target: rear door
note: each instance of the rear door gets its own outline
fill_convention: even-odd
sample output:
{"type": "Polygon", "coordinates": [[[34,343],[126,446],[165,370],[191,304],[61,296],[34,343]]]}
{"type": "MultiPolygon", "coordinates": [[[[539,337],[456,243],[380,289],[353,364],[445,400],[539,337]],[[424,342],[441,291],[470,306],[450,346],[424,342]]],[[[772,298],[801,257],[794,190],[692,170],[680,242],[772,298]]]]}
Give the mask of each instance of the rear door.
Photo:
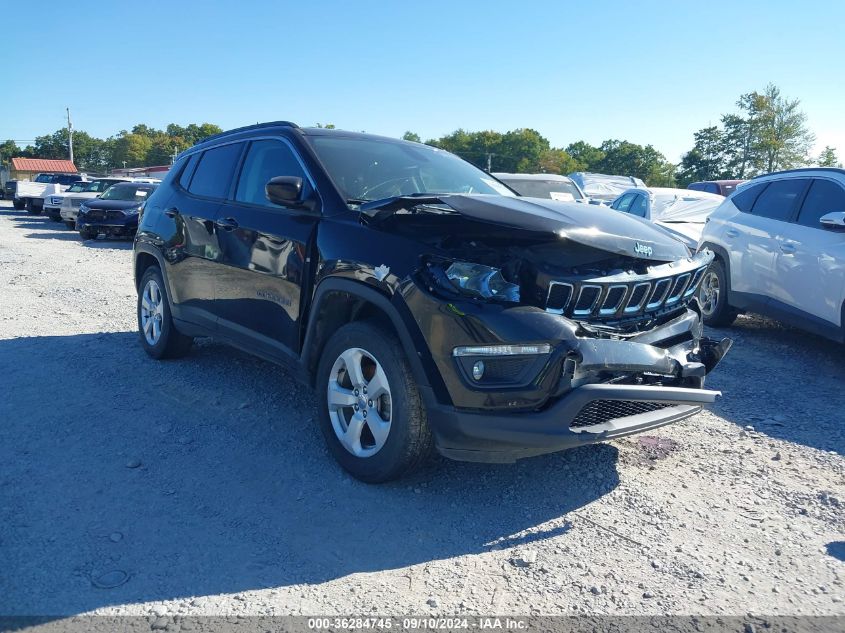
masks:
{"type": "Polygon", "coordinates": [[[731,245],[731,290],[757,296],[755,300],[764,301],[778,296],[780,283],[777,278],[775,264],[780,251],[779,242],[786,230],[809,183],[809,178],[789,178],[769,182],[757,196],[749,212],[737,214],[725,232],[726,239],[731,245]]]}
{"type": "Polygon", "coordinates": [[[836,211],[845,211],[845,190],[836,180],[824,178],[814,178],[795,220],[778,238],[779,250],[777,257],[776,276],[780,283],[775,296],[779,301],[802,312],[808,313],[835,326],[840,326],[845,278],[845,233],[827,230],[821,227],[819,220],[823,215],[836,211]]]}
{"type": "Polygon", "coordinates": [[[296,176],[302,178],[307,195],[314,195],[313,185],[302,161],[288,141],[278,138],[266,138],[252,141],[246,152],[232,200],[224,202],[218,211],[217,222],[222,266],[216,276],[216,298],[220,330],[244,344],[287,357],[299,353],[299,330],[309,248],[315,232],[319,216],[312,212],[277,206],[266,198],[265,185],[272,178],[278,176],[296,176]]]}
{"type": "Polygon", "coordinates": [[[214,222],[222,201],[230,194],[236,170],[245,144],[241,142],[223,145],[195,154],[191,157],[176,186],[177,192],[168,202],[164,213],[176,222],[175,240],[168,250],[173,260],[169,268],[169,280],[173,300],[181,306],[183,319],[214,329],[218,318],[215,301],[215,276],[220,268],[221,259],[217,228],[214,222]]]}

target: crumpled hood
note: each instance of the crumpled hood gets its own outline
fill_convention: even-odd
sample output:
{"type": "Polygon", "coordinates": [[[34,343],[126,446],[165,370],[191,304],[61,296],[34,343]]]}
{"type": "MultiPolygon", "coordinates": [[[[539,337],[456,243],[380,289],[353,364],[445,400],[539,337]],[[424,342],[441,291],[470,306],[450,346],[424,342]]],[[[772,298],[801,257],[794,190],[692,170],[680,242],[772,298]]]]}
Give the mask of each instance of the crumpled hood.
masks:
{"type": "Polygon", "coordinates": [[[402,210],[408,210],[420,205],[445,205],[459,214],[480,221],[532,231],[552,233],[569,240],[616,254],[648,260],[672,261],[690,256],[687,248],[679,241],[657,226],[637,217],[600,206],[558,201],[548,199],[478,194],[472,195],[443,194],[438,196],[426,195],[397,197],[361,204],[360,211],[371,218],[380,219],[402,210]]]}

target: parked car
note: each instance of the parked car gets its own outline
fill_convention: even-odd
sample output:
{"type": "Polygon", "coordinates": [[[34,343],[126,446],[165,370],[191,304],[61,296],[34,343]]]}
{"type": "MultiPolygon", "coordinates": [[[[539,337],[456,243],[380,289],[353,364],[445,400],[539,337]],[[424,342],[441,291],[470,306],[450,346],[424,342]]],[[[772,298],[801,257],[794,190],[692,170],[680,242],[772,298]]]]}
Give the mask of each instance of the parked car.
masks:
{"type": "Polygon", "coordinates": [[[724,200],[724,196],[685,189],[663,188],[630,188],[611,203],[610,208],[644,218],[662,227],[694,251],[696,248],[708,217],[719,205],[724,200]]]}
{"type": "Polygon", "coordinates": [[[687,189],[717,194],[724,196],[728,196],[735,191],[739,184],[747,181],[737,179],[735,180],[725,180],[705,181],[695,182],[688,185],[687,189]]]}
{"type": "Polygon", "coordinates": [[[845,170],[832,168],[806,168],[769,174],[754,178],[726,200],[710,217],[701,239],[701,248],[713,251],[716,256],[707,273],[699,293],[705,323],[715,326],[730,326],[739,311],[750,311],[766,315],[840,342],[845,342],[845,170]]]}
{"type": "Polygon", "coordinates": [[[13,195],[13,205],[16,210],[26,209],[30,213],[36,214],[41,212],[45,196],[64,191],[77,181],[84,180],[84,176],[77,173],[41,173],[32,181],[21,180],[16,182],[15,191],[13,195]]]}
{"type": "Polygon", "coordinates": [[[16,188],[17,180],[11,179],[6,181],[3,188],[3,192],[2,198],[6,200],[13,200],[16,188]]]}
{"type": "Polygon", "coordinates": [[[492,173],[494,176],[522,196],[542,198],[563,201],[587,202],[587,198],[574,181],[568,177],[555,174],[492,173]]]}
{"type": "Polygon", "coordinates": [[[158,185],[154,183],[124,182],[111,185],[100,197],[86,200],[79,206],[76,222],[76,227],[83,239],[92,239],[102,235],[106,237],[133,237],[137,230],[140,210],[149,197],[156,189],[158,185]]]}
{"type": "MultiPolygon", "coordinates": [[[[482,171],[443,150],[414,143],[339,130],[302,129],[288,122],[249,126],[211,137],[179,155],[169,175],[144,206],[134,248],[139,343],[154,359],[186,355],[195,336],[213,336],[262,357],[292,367],[297,377],[317,389],[319,426],[335,459],[354,476],[371,483],[397,478],[422,462],[433,443],[447,457],[466,460],[508,461],[644,431],[688,417],[719,395],[703,388],[704,379],[731,345],[702,337],[699,314],[690,301],[713,255],[704,251],[692,257],[685,246],[639,218],[581,204],[515,197],[482,171]]],[[[292,420],[289,433],[301,433],[292,420]]]]}
{"type": "Polygon", "coordinates": [[[60,214],[62,202],[65,196],[83,192],[92,185],[90,181],[82,180],[72,184],[66,191],[45,196],[43,206],[44,213],[54,220],[61,221],[61,214],[60,214]]]}
{"type": "Polygon", "coordinates": [[[645,183],[640,179],[635,177],[611,175],[583,172],[575,172],[568,175],[590,199],[591,203],[608,204],[628,189],[634,187],[645,188],[645,183]]]}
{"type": "Polygon", "coordinates": [[[130,178],[109,177],[111,178],[102,178],[91,181],[82,191],[66,192],[61,201],[59,214],[61,219],[69,229],[76,229],[76,221],[79,208],[86,200],[96,198],[102,194],[110,187],[115,184],[123,182],[131,182],[130,178]]]}

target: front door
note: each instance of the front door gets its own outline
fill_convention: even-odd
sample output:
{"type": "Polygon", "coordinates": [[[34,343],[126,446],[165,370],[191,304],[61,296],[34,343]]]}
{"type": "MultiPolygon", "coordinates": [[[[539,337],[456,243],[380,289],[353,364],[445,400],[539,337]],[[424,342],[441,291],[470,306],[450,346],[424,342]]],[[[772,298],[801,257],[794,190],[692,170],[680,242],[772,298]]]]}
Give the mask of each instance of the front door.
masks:
{"type": "Polygon", "coordinates": [[[272,178],[278,176],[297,176],[303,179],[303,185],[312,196],[313,189],[302,163],[289,143],[280,139],[254,140],[248,148],[233,199],[222,204],[218,211],[216,222],[219,239],[222,266],[216,275],[216,310],[219,315],[219,327],[222,332],[248,346],[274,349],[282,355],[298,354],[300,321],[302,313],[303,287],[306,283],[309,248],[315,236],[318,214],[274,205],[265,196],[265,185],[272,178]]]}
{"type": "Polygon", "coordinates": [[[834,326],[841,326],[843,287],[845,283],[845,233],[823,229],[819,221],[822,216],[835,211],[845,211],[845,190],[836,181],[818,178],[814,179],[795,221],[779,240],[779,252],[777,257],[776,274],[780,282],[777,299],[782,302],[802,312],[808,313],[834,326]]]}

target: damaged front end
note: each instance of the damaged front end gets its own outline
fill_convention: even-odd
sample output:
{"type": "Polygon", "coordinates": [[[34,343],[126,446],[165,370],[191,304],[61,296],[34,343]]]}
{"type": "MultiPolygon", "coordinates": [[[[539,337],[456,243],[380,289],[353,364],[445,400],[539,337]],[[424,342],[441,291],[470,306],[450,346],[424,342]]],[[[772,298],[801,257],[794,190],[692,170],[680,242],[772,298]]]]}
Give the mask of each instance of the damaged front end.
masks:
{"type": "Polygon", "coordinates": [[[429,246],[412,278],[400,291],[414,315],[445,384],[446,398],[430,395],[428,404],[441,453],[458,459],[503,461],[639,432],[688,417],[715,400],[719,392],[703,390],[705,377],[729,350],[732,341],[705,339],[695,293],[714,255],[706,250],[695,255],[659,229],[611,210],[497,197],[443,196],[383,203],[369,216],[387,231],[406,235],[429,246]]]}

